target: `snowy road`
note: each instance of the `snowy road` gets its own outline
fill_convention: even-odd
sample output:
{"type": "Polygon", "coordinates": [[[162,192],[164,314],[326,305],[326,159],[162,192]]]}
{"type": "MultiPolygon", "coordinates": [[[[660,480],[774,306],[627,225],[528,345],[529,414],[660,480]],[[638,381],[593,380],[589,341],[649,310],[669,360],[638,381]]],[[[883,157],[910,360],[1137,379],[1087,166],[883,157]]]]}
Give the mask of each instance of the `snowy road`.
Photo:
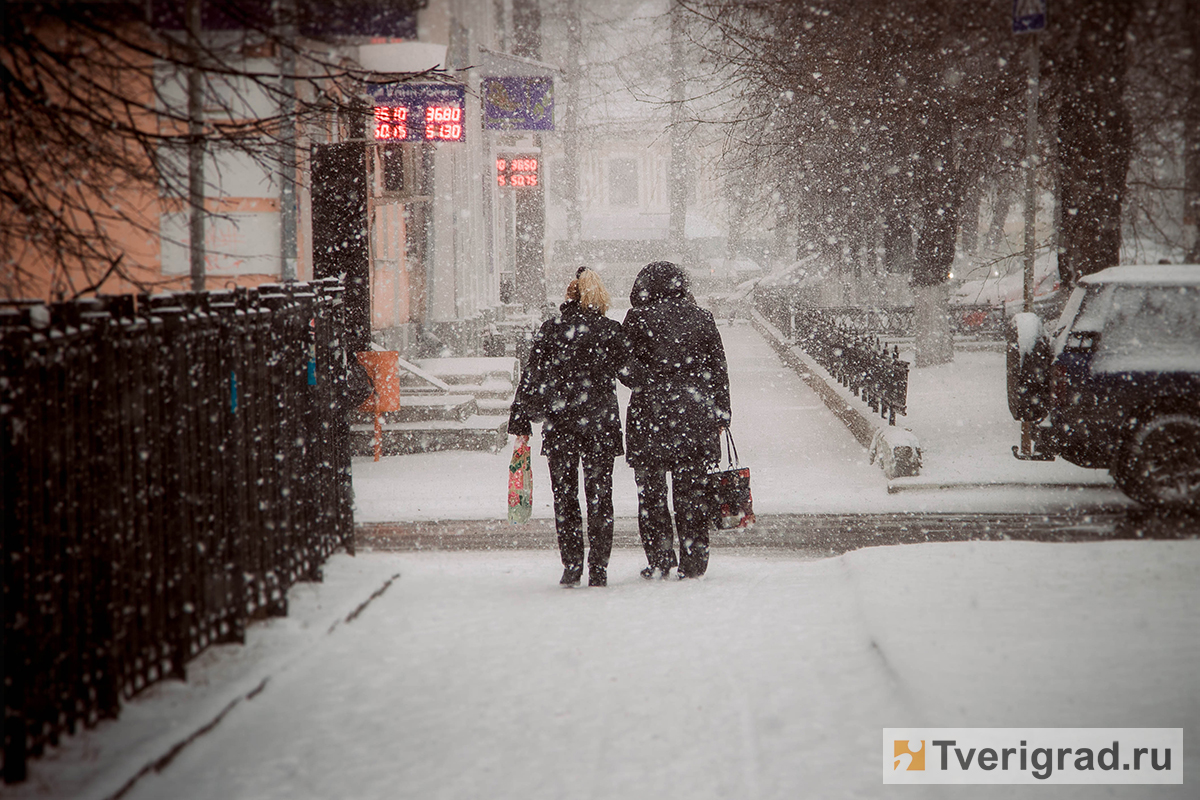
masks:
{"type": "MultiPolygon", "coordinates": [[[[927,545],[863,550],[833,559],[809,560],[786,554],[718,553],[706,580],[686,583],[641,581],[632,551],[618,551],[609,589],[561,590],[552,581],[555,557],[544,552],[371,554],[333,559],[329,584],[294,605],[294,625],[331,604],[349,608],[396,572],[401,576],[354,621],[341,624],[272,673],[264,691],[242,703],[159,774],[147,775],[126,796],[132,800],[310,798],[827,798],[895,796],[881,784],[880,728],[917,725],[1018,727],[1183,726],[1185,747],[1200,733],[1200,618],[1200,546],[1195,541],[1066,545],[1009,542],[927,545]]],[[[1116,787],[1109,797],[1191,798],[1193,749],[1185,753],[1185,787],[1116,787]]],[[[926,787],[902,792],[913,797],[997,797],[996,790],[926,787]]],[[[1053,797],[1094,797],[1095,787],[1038,787],[1053,797]]]]}

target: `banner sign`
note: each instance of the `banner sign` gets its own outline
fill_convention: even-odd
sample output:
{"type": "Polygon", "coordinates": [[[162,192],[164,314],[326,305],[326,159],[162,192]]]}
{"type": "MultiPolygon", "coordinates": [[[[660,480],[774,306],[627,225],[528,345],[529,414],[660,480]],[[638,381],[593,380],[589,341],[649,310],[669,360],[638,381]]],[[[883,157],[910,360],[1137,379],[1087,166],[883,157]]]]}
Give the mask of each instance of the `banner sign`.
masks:
{"type": "Polygon", "coordinates": [[[553,79],[546,77],[491,77],[482,79],[484,128],[490,130],[510,130],[543,131],[554,130],[553,79]]]}

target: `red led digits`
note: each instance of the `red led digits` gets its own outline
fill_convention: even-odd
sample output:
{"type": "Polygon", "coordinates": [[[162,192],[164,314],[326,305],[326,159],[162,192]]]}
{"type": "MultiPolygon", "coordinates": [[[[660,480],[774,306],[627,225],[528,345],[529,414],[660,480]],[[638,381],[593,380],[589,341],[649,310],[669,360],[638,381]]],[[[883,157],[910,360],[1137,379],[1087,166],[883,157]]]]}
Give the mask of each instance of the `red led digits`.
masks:
{"type": "Polygon", "coordinates": [[[376,106],[374,110],[375,132],[375,139],[408,139],[408,130],[406,124],[408,111],[407,107],[400,106],[394,107],[376,106]]]}
{"type": "Polygon", "coordinates": [[[426,108],[426,123],[461,122],[462,108],[457,106],[434,106],[426,108]]]}
{"type": "Polygon", "coordinates": [[[456,141],[462,139],[462,108],[458,106],[431,106],[426,109],[425,120],[425,139],[430,140],[451,140],[456,141]]]}
{"type": "Polygon", "coordinates": [[[539,170],[538,158],[530,156],[520,156],[509,158],[497,158],[496,162],[497,178],[497,185],[502,187],[507,186],[522,188],[535,187],[539,185],[538,169],[539,170]]]}
{"type": "Polygon", "coordinates": [[[464,131],[462,123],[463,110],[461,106],[430,106],[425,109],[425,124],[422,137],[422,128],[409,129],[406,124],[408,120],[408,106],[376,106],[374,110],[375,132],[375,139],[443,141],[462,141],[464,131]],[[416,136],[410,137],[410,132],[416,136]]]}

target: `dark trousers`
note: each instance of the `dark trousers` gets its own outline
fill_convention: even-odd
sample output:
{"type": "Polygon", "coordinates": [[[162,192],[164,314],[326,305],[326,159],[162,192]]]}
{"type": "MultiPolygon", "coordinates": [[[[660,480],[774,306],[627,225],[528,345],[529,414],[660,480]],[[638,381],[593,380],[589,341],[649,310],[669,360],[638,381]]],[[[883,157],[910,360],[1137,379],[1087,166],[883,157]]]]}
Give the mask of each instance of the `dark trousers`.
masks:
{"type": "Polygon", "coordinates": [[[708,566],[709,541],[704,482],[706,473],[704,469],[681,468],[671,470],[675,532],[672,528],[671,514],[668,508],[666,470],[647,468],[635,468],[635,479],[638,489],[639,513],[639,530],[646,555],[650,566],[666,570],[678,563],[680,573],[689,577],[698,577],[704,574],[708,566]],[[677,562],[673,546],[673,534],[677,531],[679,541],[679,556],[677,562]]]}
{"type": "Polygon", "coordinates": [[[585,497],[587,503],[588,563],[591,568],[606,568],[611,554],[613,535],[612,477],[614,456],[585,453],[581,456],[549,456],[549,462],[556,520],[556,527],[561,559],[564,567],[582,567],[584,560],[583,527],[578,495],[578,477],[580,460],[583,468],[585,497]]]}

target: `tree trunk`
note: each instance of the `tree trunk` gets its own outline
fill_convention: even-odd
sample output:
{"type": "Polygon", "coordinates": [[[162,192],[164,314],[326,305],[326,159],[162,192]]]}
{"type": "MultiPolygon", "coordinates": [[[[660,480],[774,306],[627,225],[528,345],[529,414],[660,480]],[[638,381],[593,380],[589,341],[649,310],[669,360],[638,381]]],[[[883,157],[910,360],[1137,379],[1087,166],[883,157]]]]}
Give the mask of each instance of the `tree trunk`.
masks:
{"type": "Polygon", "coordinates": [[[1123,99],[1126,80],[1125,36],[1132,16],[1132,4],[1090,0],[1075,8],[1079,34],[1073,49],[1064,55],[1061,83],[1063,94],[1059,111],[1060,174],[1058,182],[1063,212],[1060,234],[1060,273],[1072,285],[1081,277],[1120,263],[1121,215],[1132,145],[1131,120],[1123,99]]]}
{"type": "Polygon", "coordinates": [[[919,367],[947,363],[953,360],[953,344],[949,329],[947,280],[954,260],[960,199],[955,168],[950,119],[946,110],[936,102],[930,104],[923,144],[922,172],[919,182],[921,193],[921,226],[916,248],[912,282],[918,299],[917,326],[915,332],[915,365],[919,367]]]}
{"type": "Polygon", "coordinates": [[[995,180],[995,199],[992,209],[992,214],[986,241],[986,247],[990,250],[997,250],[1006,238],[1005,226],[1011,209],[1012,189],[1011,181],[1005,176],[995,180]]]}
{"type": "Polygon", "coordinates": [[[1186,259],[1190,263],[1200,263],[1200,13],[1192,13],[1188,18],[1188,32],[1191,54],[1191,60],[1185,111],[1184,167],[1185,171],[1184,211],[1184,223],[1190,231],[1192,237],[1186,259]]]}
{"type": "Polygon", "coordinates": [[[982,201],[981,181],[979,176],[975,175],[968,183],[960,216],[962,249],[965,254],[976,255],[979,249],[979,217],[982,201]]]}

